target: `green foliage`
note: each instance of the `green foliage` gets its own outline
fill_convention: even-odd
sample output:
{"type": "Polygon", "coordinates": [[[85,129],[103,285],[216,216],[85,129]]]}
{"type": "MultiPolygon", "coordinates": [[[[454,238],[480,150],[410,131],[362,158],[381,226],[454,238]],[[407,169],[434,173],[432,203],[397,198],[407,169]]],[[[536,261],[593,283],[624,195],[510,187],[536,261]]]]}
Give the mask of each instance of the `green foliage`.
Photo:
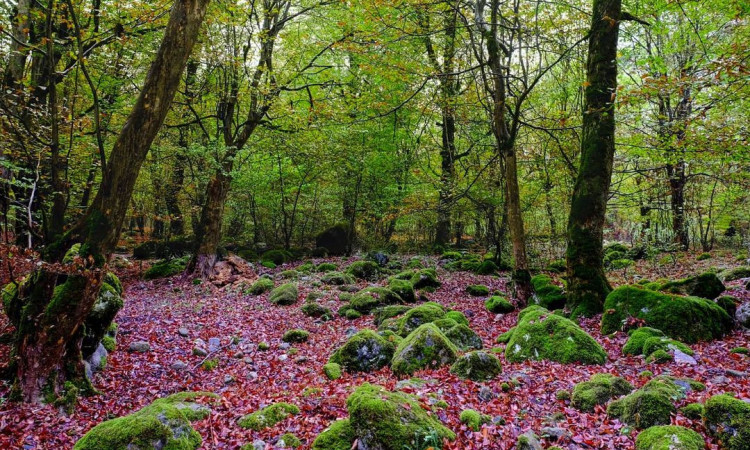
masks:
{"type": "Polygon", "coordinates": [[[144,272],[143,277],[146,280],[150,280],[174,276],[184,271],[189,260],[190,259],[186,257],[177,259],[165,260],[156,263],[144,272]]]}

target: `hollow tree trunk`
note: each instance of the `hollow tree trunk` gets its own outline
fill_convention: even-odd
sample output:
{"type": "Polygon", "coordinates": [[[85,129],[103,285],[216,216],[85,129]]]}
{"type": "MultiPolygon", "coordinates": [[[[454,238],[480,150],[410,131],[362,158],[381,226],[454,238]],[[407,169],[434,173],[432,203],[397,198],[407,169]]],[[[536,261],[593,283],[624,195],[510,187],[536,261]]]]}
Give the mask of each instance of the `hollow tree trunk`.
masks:
{"type": "Polygon", "coordinates": [[[59,391],[62,380],[85,380],[80,361],[80,328],[96,301],[105,264],[117,242],[139,170],[153,141],[167,114],[189,55],[196,40],[209,0],[177,0],[172,9],[162,42],[146,78],[142,91],[115,143],[96,196],[86,214],[74,227],[48,249],[44,259],[58,262],[73,242],[82,242],[81,256],[93,262],[93,268],[83,273],[64,277],[52,271],[42,269],[32,274],[19,293],[25,305],[20,321],[14,346],[16,377],[13,391],[16,396],[27,402],[41,402],[44,390],[59,391]],[[72,360],[79,364],[67,364],[72,360]]]}
{"type": "Polygon", "coordinates": [[[572,316],[589,316],[602,311],[604,300],[611,289],[603,268],[603,231],[615,151],[615,113],[614,102],[617,84],[617,45],[619,26],[618,20],[621,16],[621,0],[594,0],[587,63],[587,77],[583,113],[583,127],[581,145],[581,160],[573,195],[567,230],[568,237],[567,250],[568,306],[572,309],[572,316]]]}

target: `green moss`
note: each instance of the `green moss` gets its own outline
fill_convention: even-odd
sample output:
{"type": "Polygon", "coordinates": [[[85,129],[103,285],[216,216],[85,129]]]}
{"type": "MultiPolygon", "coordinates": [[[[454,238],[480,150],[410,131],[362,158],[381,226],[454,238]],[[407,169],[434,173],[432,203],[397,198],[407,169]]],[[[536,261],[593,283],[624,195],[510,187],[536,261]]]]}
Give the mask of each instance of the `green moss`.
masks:
{"type": "Polygon", "coordinates": [[[270,346],[267,342],[263,341],[259,343],[257,347],[259,351],[265,351],[269,350],[270,346]]]}
{"type": "Polygon", "coordinates": [[[459,377],[465,379],[469,379],[475,381],[488,381],[494,378],[502,372],[502,367],[498,358],[492,354],[480,351],[474,351],[465,354],[458,358],[455,363],[451,366],[450,372],[459,377]]]}
{"type": "Polygon", "coordinates": [[[389,289],[400,297],[404,302],[408,303],[412,303],[416,302],[416,298],[414,288],[410,281],[406,280],[393,279],[388,282],[388,289],[389,289]]]}
{"type": "Polygon", "coordinates": [[[482,414],[472,409],[466,409],[461,412],[459,417],[462,424],[466,424],[471,430],[476,432],[480,430],[483,424],[489,423],[491,421],[491,417],[488,415],[482,414]]]}
{"type": "Polygon", "coordinates": [[[559,309],[564,307],[567,299],[561,288],[554,284],[552,280],[549,276],[542,274],[531,277],[531,282],[534,292],[533,298],[532,299],[533,303],[541,306],[547,309],[552,310],[559,309]]]}
{"type": "Polygon", "coordinates": [[[340,286],[354,283],[354,278],[350,275],[335,271],[330,271],[321,277],[321,281],[326,284],[331,285],[336,285],[340,286]]]}
{"type": "Polygon", "coordinates": [[[713,299],[719,296],[726,288],[716,274],[708,272],[676,281],[669,282],[662,285],[660,289],[669,293],[694,296],[709,299],[713,299]]]}
{"type": "Polygon", "coordinates": [[[349,419],[343,419],[333,422],[331,425],[318,435],[312,445],[312,450],[351,450],[352,443],[357,439],[349,419]]]}
{"type": "Polygon", "coordinates": [[[107,284],[111,286],[115,290],[117,294],[121,296],[123,293],[123,287],[121,282],[115,274],[111,272],[107,272],[103,278],[102,282],[107,284]]]}
{"type": "Polygon", "coordinates": [[[157,400],[150,405],[130,415],[103,422],[92,429],[75,444],[74,450],[89,450],[139,448],[147,449],[156,447],[174,450],[191,450],[199,447],[201,443],[201,437],[192,427],[190,422],[204,418],[209,414],[208,409],[191,402],[194,398],[212,394],[184,392],[157,400]]]}
{"type": "Polygon", "coordinates": [[[297,302],[298,296],[298,290],[296,284],[290,283],[286,283],[272,290],[269,296],[269,300],[272,304],[279,305],[291,305],[297,302]]]}
{"type": "Polygon", "coordinates": [[[373,312],[375,325],[379,326],[384,320],[399,316],[399,315],[403,314],[410,309],[408,306],[402,305],[389,305],[384,307],[376,308],[373,312]]]}
{"type": "Polygon", "coordinates": [[[353,309],[352,310],[350,306],[345,312],[345,317],[349,320],[355,320],[361,317],[362,317],[362,313],[353,309]]]}
{"type": "Polygon", "coordinates": [[[612,417],[616,417],[622,422],[642,429],[657,425],[668,425],[672,414],[676,412],[674,402],[685,397],[686,391],[700,387],[691,380],[660,376],[651,380],[643,387],[623,398],[612,402],[607,409],[607,414],[612,417]]]}
{"type": "Polygon", "coordinates": [[[293,329],[284,333],[282,337],[282,342],[293,343],[299,343],[306,342],[309,338],[310,333],[308,331],[301,329],[293,329]]]}
{"type": "Polygon", "coordinates": [[[281,279],[295,279],[299,278],[300,274],[301,273],[296,270],[286,270],[277,274],[277,277],[281,279]]]}
{"type": "Polygon", "coordinates": [[[515,327],[513,327],[508,330],[500,335],[496,340],[497,343],[507,344],[513,336],[515,332],[515,327]]]}
{"type": "Polygon", "coordinates": [[[746,355],[750,355],[750,348],[746,347],[737,347],[730,350],[730,353],[741,354],[746,355]]]}
{"type": "Polygon", "coordinates": [[[668,426],[654,426],[645,430],[638,435],[635,446],[635,450],[703,450],[705,447],[705,442],[701,435],[694,431],[680,426],[668,426]]]}
{"type": "Polygon", "coordinates": [[[433,269],[423,269],[419,270],[411,270],[402,272],[394,276],[393,279],[408,280],[415,289],[435,288],[440,287],[441,284],[437,276],[437,272],[433,269]]]}
{"type": "Polygon", "coordinates": [[[496,274],[499,269],[497,265],[491,260],[485,260],[479,264],[475,270],[475,273],[481,275],[492,275],[496,274]]]}
{"type": "Polygon", "coordinates": [[[680,408],[680,412],[686,417],[690,419],[697,420],[702,418],[704,413],[704,405],[700,403],[691,403],[680,408]]]}
{"type": "Polygon", "coordinates": [[[353,296],[350,302],[350,307],[355,310],[363,314],[368,314],[377,307],[401,303],[403,301],[401,297],[393,291],[389,289],[380,287],[370,287],[362,290],[353,296]]]}
{"type": "Polygon", "coordinates": [[[462,255],[460,252],[456,251],[448,251],[443,253],[440,257],[440,259],[447,260],[458,260],[462,259],[462,255]]]}
{"type": "Polygon", "coordinates": [[[539,306],[530,306],[519,313],[518,324],[513,330],[506,347],[505,356],[508,361],[517,362],[528,360],[549,360],[564,363],[602,364],[607,360],[607,354],[599,344],[576,324],[570,320],[560,316],[552,314],[547,310],[539,306]]]}
{"type": "Polygon", "coordinates": [[[391,364],[393,372],[399,375],[412,374],[417,370],[430,367],[434,368],[453,363],[456,359],[458,350],[452,342],[432,323],[427,323],[417,328],[398,344],[391,364]]]}
{"type": "Polygon", "coordinates": [[[323,366],[323,371],[326,377],[330,380],[335,380],[341,378],[342,374],[342,370],[340,365],[336,363],[328,363],[323,366]]]}
{"type": "Polygon", "coordinates": [[[274,288],[274,284],[273,280],[266,278],[260,278],[247,289],[248,294],[258,295],[262,294],[274,288]]]}
{"type": "Polygon", "coordinates": [[[651,337],[646,340],[643,346],[643,354],[648,356],[657,351],[662,350],[666,352],[677,349],[678,350],[689,355],[693,355],[694,353],[690,347],[678,341],[664,337],[651,337]]]}
{"type": "Polygon", "coordinates": [[[277,441],[277,446],[284,448],[297,448],[302,446],[301,440],[291,433],[286,433],[280,437],[278,443],[277,441]]]}
{"type": "Polygon", "coordinates": [[[488,287],[483,285],[470,285],[466,287],[466,291],[469,295],[478,297],[481,296],[485,296],[489,295],[490,291],[488,287]]]}
{"type": "Polygon", "coordinates": [[[334,352],[330,359],[330,362],[339,364],[342,368],[348,372],[370,372],[378,370],[388,365],[392,358],[396,347],[394,343],[373,331],[368,329],[364,329],[350,337],[345,344],[334,352]]]}
{"type": "Polygon", "coordinates": [[[456,323],[464,325],[468,327],[470,324],[468,319],[462,312],[453,310],[445,313],[444,318],[454,320],[456,323]]]}
{"type": "Polygon", "coordinates": [[[607,373],[598,374],[592,375],[589,381],[578,383],[573,390],[571,406],[582,411],[593,412],[596,405],[603,405],[613,398],[628,394],[635,388],[624,379],[607,373]]]}
{"type": "Polygon", "coordinates": [[[322,318],[329,319],[333,317],[333,313],[330,309],[319,304],[314,302],[307,302],[300,308],[302,313],[309,317],[318,318],[322,318]]]}
{"type": "Polygon", "coordinates": [[[620,330],[629,318],[633,317],[644,321],[647,326],[661,330],[668,336],[689,344],[704,340],[716,339],[729,332],[732,327],[732,320],[722,308],[712,301],[697,297],[682,297],[651,291],[639,286],[622,286],[611,292],[605,302],[605,312],[602,317],[601,326],[602,333],[607,334],[620,330]]]}
{"type": "Polygon", "coordinates": [[[556,392],[556,399],[559,400],[564,401],[571,400],[572,396],[570,391],[566,390],[563,389],[556,392]]]}
{"type": "Polygon", "coordinates": [[[336,264],[328,262],[324,262],[324,263],[319,264],[315,267],[315,271],[322,273],[325,272],[330,272],[335,271],[339,268],[336,264]]]}
{"type": "Polygon", "coordinates": [[[357,279],[375,281],[379,278],[380,268],[376,262],[370,261],[355,261],[348,266],[345,272],[357,279]]]}
{"type": "Polygon", "coordinates": [[[653,372],[649,370],[645,370],[639,373],[639,377],[646,378],[650,378],[654,376],[653,372]]]}
{"type": "Polygon", "coordinates": [[[316,267],[313,262],[309,261],[301,265],[296,268],[296,270],[302,273],[307,273],[305,274],[312,272],[316,267]]]}
{"type": "Polygon", "coordinates": [[[647,340],[653,337],[665,337],[664,333],[654,328],[648,327],[642,327],[636,329],[630,330],[628,340],[624,346],[622,351],[624,355],[640,355],[644,353],[643,348],[647,340]]]}
{"type": "Polygon", "coordinates": [[[301,412],[297,406],[284,402],[280,402],[268,406],[252,413],[244,416],[238,420],[238,425],[243,428],[259,431],[273,426],[293,415],[297,415],[301,412]]]}
{"type": "Polygon", "coordinates": [[[710,434],[718,438],[726,450],[746,450],[750,448],[750,403],[741,400],[726,394],[712,396],[705,404],[704,421],[710,434]]]}
{"type": "Polygon", "coordinates": [[[277,266],[293,260],[294,258],[290,252],[286,250],[276,249],[265,251],[261,256],[261,262],[270,262],[277,266]]]}
{"type": "Polygon", "coordinates": [[[116,348],[116,340],[115,338],[111,336],[105,335],[102,339],[101,343],[108,352],[113,352],[116,348]]]}
{"type": "Polygon", "coordinates": [[[156,263],[143,273],[143,278],[146,280],[150,280],[174,276],[184,271],[188,262],[189,258],[177,258],[179,259],[164,260],[156,263]]]}
{"type": "Polygon", "coordinates": [[[402,317],[397,320],[397,334],[404,337],[420,326],[427,323],[433,322],[444,317],[446,313],[445,309],[439,304],[431,302],[426,302],[407,311],[402,317]]]}
{"type": "Polygon", "coordinates": [[[735,267],[737,268],[727,269],[719,273],[718,276],[723,282],[729,282],[738,280],[746,278],[750,278],[750,267],[735,267]]]}
{"type": "MultiPolygon", "coordinates": [[[[482,348],[483,346],[481,338],[471,329],[467,326],[463,324],[457,324],[444,331],[445,336],[461,351],[465,351],[473,349],[478,350],[482,348]]],[[[440,319],[443,320],[449,320],[455,322],[451,319],[440,319]]]]}
{"type": "Polygon", "coordinates": [[[725,310],[730,317],[734,317],[737,311],[737,307],[740,303],[739,299],[735,297],[729,295],[725,295],[717,298],[715,301],[721,308],[725,310]]]}
{"type": "Polygon", "coordinates": [[[262,266],[269,269],[274,269],[278,266],[276,264],[271,261],[261,261],[261,266],[262,266]]]}
{"type": "Polygon", "coordinates": [[[674,360],[673,355],[664,350],[659,349],[653,352],[646,357],[646,362],[650,364],[662,364],[670,362],[674,360]]]}
{"type": "Polygon", "coordinates": [[[390,392],[381,387],[365,383],[356,389],[347,399],[347,405],[350,416],[350,423],[359,441],[359,445],[364,448],[375,448],[385,450],[401,450],[421,444],[426,436],[436,435],[439,444],[444,439],[455,440],[455,434],[444,426],[434,417],[428,414],[420,405],[416,398],[401,392],[390,392]]]}
{"type": "Polygon", "coordinates": [[[208,359],[203,362],[201,366],[204,370],[209,371],[213,370],[217,367],[219,362],[218,359],[208,359]]]}
{"type": "Polygon", "coordinates": [[[500,296],[492,296],[485,302],[485,306],[487,310],[493,313],[498,314],[503,314],[511,312],[514,310],[514,306],[505,298],[500,296]]]}

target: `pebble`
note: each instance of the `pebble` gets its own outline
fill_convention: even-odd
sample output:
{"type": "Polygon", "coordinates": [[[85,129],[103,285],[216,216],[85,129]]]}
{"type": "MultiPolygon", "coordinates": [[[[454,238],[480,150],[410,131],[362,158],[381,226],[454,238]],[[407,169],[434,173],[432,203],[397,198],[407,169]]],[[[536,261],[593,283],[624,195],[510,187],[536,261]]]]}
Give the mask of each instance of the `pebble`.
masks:
{"type": "Polygon", "coordinates": [[[209,338],[208,344],[208,348],[210,352],[214,352],[219,350],[221,346],[221,343],[219,338],[209,338]]]}
{"type": "Polygon", "coordinates": [[[346,337],[349,338],[350,338],[358,332],[358,329],[353,327],[350,327],[345,330],[346,337]]]}
{"type": "Polygon", "coordinates": [[[478,394],[478,398],[482,401],[484,402],[488,402],[492,400],[495,396],[491,389],[486,386],[482,386],[478,394]]]}
{"type": "Polygon", "coordinates": [[[206,356],[208,355],[208,351],[204,348],[196,345],[192,350],[193,355],[198,356],[206,356]]]}
{"type": "Polygon", "coordinates": [[[175,361],[171,366],[172,369],[178,371],[179,371],[183,370],[187,368],[187,364],[185,362],[181,361],[177,360],[179,361],[175,361]]]}
{"type": "Polygon", "coordinates": [[[144,353],[149,351],[150,349],[150,345],[148,342],[142,341],[135,341],[130,344],[128,350],[131,352],[135,352],[144,353]]]}
{"type": "Polygon", "coordinates": [[[189,335],[189,331],[187,328],[183,327],[182,327],[178,329],[178,334],[183,337],[188,337],[189,335]]]}

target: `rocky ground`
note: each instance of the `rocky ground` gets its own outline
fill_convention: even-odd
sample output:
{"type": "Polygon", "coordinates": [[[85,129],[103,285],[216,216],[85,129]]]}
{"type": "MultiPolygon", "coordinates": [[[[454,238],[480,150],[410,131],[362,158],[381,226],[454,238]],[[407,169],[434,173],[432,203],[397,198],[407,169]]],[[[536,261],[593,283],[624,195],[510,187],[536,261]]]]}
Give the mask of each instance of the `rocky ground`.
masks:
{"type": "MultiPolygon", "coordinates": [[[[324,321],[306,316],[299,309],[307,295],[314,290],[324,293],[319,303],[336,311],[342,304],[337,286],[313,286],[318,276],[299,279],[299,303],[289,306],[273,306],[267,294],[253,295],[235,285],[220,288],[177,277],[150,281],[124,276],[125,306],[118,316],[117,349],[108,355],[105,370],[94,374],[93,382],[102,394],[80,399],[72,415],[52,406],[25,406],[4,401],[0,407],[0,448],[67,449],[97,423],[138,410],[158,398],[182,391],[208,391],[220,395],[209,416],[193,424],[204,440],[201,448],[235,448],[253,442],[260,448],[274,448],[283,433],[294,433],[308,449],[317,435],[336,419],[347,417],[346,397],[364,381],[413,394],[458,436],[446,449],[508,449],[516,447],[518,436],[530,430],[545,437],[543,447],[557,445],[563,448],[632,448],[637,432],[607,415],[602,405],[587,413],[574,409],[567,398],[558,399],[558,394],[602,371],[623,377],[638,389],[650,379],[642,371],[691,378],[706,384],[706,391],[691,391],[677,406],[704,401],[713,395],[729,391],[746,400],[750,397],[750,356],[730,352],[734,347],[748,346],[750,332],[737,330],[719,340],[691,345],[696,363],[647,364],[642,356],[622,356],[622,348],[628,338],[623,332],[604,337],[599,331],[599,317],[581,320],[582,327],[603,346],[609,358],[604,365],[563,364],[543,361],[511,363],[499,352],[503,372],[489,382],[474,382],[456,377],[445,367],[415,373],[426,383],[403,382],[387,367],[372,373],[345,374],[337,380],[329,380],[321,371],[331,355],[356,329],[375,328],[371,314],[352,320],[336,315],[333,320],[324,321]],[[284,401],[299,407],[300,413],[260,432],[239,427],[238,419],[268,404],[284,401]],[[469,408],[490,416],[491,422],[474,432],[459,420],[460,412],[469,408]],[[300,328],[310,332],[308,342],[288,344],[280,339],[287,330],[300,328]]],[[[464,313],[486,349],[502,347],[495,339],[517,323],[517,312],[493,315],[485,307],[485,298],[467,295],[466,286],[478,283],[506,293],[506,277],[437,270],[442,286],[426,298],[464,313]]],[[[618,284],[644,276],[677,278],[714,265],[738,265],[730,259],[697,262],[690,257],[669,266],[644,263],[611,274],[618,284]]],[[[701,432],[710,448],[718,448],[717,440],[707,435],[700,419],[691,419],[678,412],[671,422],[701,432]]],[[[740,280],[728,283],[728,293],[747,303],[750,295],[740,280]]],[[[0,344],[0,365],[9,359],[9,346],[0,344]]],[[[264,271],[275,274],[299,265],[295,263],[264,271]]],[[[0,385],[0,399],[7,397],[8,385],[0,385]]],[[[11,331],[3,316],[1,333],[11,331]]],[[[343,267],[347,264],[342,259],[327,259],[343,267]]],[[[359,289],[374,284],[359,280],[359,289]]]]}

